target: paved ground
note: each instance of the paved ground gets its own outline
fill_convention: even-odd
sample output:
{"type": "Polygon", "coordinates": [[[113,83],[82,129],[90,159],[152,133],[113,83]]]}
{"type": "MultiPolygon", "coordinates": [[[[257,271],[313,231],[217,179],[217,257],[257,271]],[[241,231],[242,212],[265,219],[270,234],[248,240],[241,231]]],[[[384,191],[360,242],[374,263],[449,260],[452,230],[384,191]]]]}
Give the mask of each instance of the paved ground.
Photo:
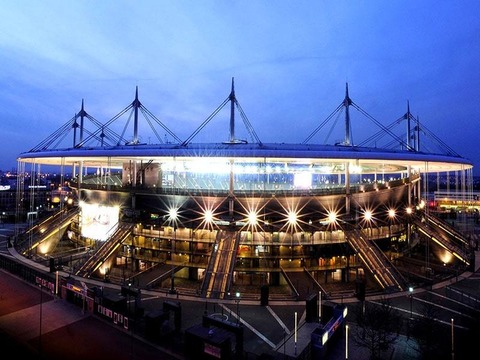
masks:
{"type": "MultiPolygon", "coordinates": [[[[93,358],[114,359],[184,359],[183,355],[179,353],[174,343],[165,344],[161,347],[134,336],[130,333],[87,313],[83,313],[82,308],[52,296],[4,271],[0,271],[0,328],[3,333],[0,342],[2,349],[11,351],[16,354],[48,359],[80,359],[93,358]]],[[[303,324],[304,305],[279,304],[265,307],[240,303],[238,312],[245,330],[245,352],[254,360],[263,352],[271,358],[295,357],[295,351],[300,352],[316,324],[303,324]],[[302,322],[302,326],[297,329],[297,348],[294,341],[295,313],[297,311],[298,323],[302,322]],[[283,338],[287,340],[283,346],[283,338]]],[[[216,313],[235,322],[237,321],[237,304],[223,305],[180,300],[182,304],[183,318],[182,322],[185,326],[201,324],[200,315],[206,310],[211,314],[216,313]]],[[[352,347],[349,359],[366,359],[368,354],[365,350],[352,347]]],[[[338,352],[332,352],[328,359],[344,359],[344,346],[340,343],[338,352]]],[[[398,347],[391,359],[405,359],[403,347],[398,347]]]]}
{"type": "MultiPolygon", "coordinates": [[[[10,350],[19,355],[24,355],[30,358],[69,359],[101,358],[106,359],[184,359],[184,343],[169,336],[158,342],[147,341],[144,336],[138,337],[121,327],[108,323],[96,316],[83,312],[82,308],[65,300],[56,298],[34,286],[26,283],[7,272],[0,271],[0,344],[4,350],[10,350]]],[[[201,323],[203,314],[212,314],[232,322],[242,324],[244,331],[244,349],[248,359],[276,359],[295,358],[303,348],[303,344],[310,340],[310,333],[317,323],[305,323],[305,304],[301,302],[270,302],[268,306],[261,306],[256,302],[242,300],[238,303],[233,300],[221,303],[150,291],[142,291],[142,305],[146,312],[159,310],[166,301],[181,303],[182,314],[181,329],[184,331],[201,323]],[[297,340],[295,343],[295,314],[297,314],[297,340]]],[[[397,343],[385,356],[392,360],[418,359],[417,354],[413,351],[412,340],[404,336],[399,336],[397,343]]],[[[323,359],[332,360],[345,359],[346,332],[342,332],[323,359]]],[[[368,359],[368,351],[358,347],[350,339],[348,359],[357,360],[368,359]]],[[[119,287],[108,283],[89,281],[89,286],[103,286],[106,290],[119,293],[119,287]]],[[[403,308],[403,312],[408,313],[408,301],[404,299],[403,304],[399,299],[398,306],[403,308]]],[[[344,299],[343,302],[349,306],[355,306],[357,299],[344,299]]],[[[461,278],[471,278],[480,281],[476,274],[462,274],[461,278]]],[[[8,256],[15,256],[14,249],[9,249],[8,256]]],[[[456,360],[462,359],[457,353],[456,360]]],[[[437,287],[446,286],[438,283],[437,287]]],[[[480,264],[476,264],[477,271],[480,264]]],[[[349,323],[352,328],[355,324],[349,323]]]]}
{"type": "Polygon", "coordinates": [[[94,316],[82,312],[82,309],[61,299],[56,299],[51,295],[19,279],[7,272],[0,271],[0,327],[2,334],[0,338],[2,353],[25,355],[29,358],[62,359],[120,359],[176,359],[176,356],[172,356],[155,346],[149,344],[132,336],[128,333],[112,326],[94,316]]]}

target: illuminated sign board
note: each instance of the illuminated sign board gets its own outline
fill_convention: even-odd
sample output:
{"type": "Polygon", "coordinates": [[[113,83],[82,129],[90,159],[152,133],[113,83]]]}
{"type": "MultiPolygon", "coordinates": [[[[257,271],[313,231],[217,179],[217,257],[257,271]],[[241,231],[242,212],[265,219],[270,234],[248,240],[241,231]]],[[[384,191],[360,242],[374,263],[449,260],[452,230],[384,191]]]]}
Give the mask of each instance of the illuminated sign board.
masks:
{"type": "Polygon", "coordinates": [[[211,355],[216,358],[221,358],[221,350],[220,348],[210,344],[206,343],[204,343],[204,352],[207,354],[211,355]]]}
{"type": "Polygon", "coordinates": [[[346,317],[349,309],[345,306],[339,306],[337,305],[334,309],[332,318],[322,327],[315,329],[311,336],[313,346],[321,348],[325,346],[328,341],[340,327],[343,323],[346,317]]]}
{"type": "Polygon", "coordinates": [[[81,211],[81,235],[84,237],[105,242],[116,230],[118,226],[119,216],[119,206],[106,206],[98,204],[94,204],[80,203],[81,211]]]}

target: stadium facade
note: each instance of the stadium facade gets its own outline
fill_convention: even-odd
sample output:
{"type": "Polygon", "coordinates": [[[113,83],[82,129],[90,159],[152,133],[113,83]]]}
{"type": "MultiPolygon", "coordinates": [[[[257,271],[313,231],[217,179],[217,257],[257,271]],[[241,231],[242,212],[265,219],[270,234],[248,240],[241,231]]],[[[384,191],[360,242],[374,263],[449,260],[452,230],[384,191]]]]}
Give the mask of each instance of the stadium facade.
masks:
{"type": "MultiPolygon", "coordinates": [[[[371,138],[377,145],[380,134],[390,136],[390,147],[353,145],[351,140],[350,107],[362,111],[350,98],[347,89],[345,98],[334,113],[342,110],[345,115],[345,139],[337,144],[310,144],[311,139],[322,127],[318,127],[302,144],[262,143],[236,100],[233,81],[231,93],[215,112],[188,138],[182,141],[140,103],[137,90],[134,101],[119,114],[106,123],[99,123],[83,109],[48,139],[18,157],[19,174],[36,174],[45,164],[58,166],[61,174],[72,173],[72,179],[63,179],[52,192],[59,200],[46,217],[39,217],[32,200],[27,209],[19,207],[18,214],[29,222],[28,231],[16,233],[15,247],[25,255],[64,266],[73,274],[152,288],[161,287],[207,298],[227,298],[238,292],[267,289],[272,297],[277,291],[299,299],[320,291],[330,295],[358,293],[364,290],[387,292],[406,290],[415,281],[431,281],[443,272],[470,266],[473,252],[469,240],[446,221],[428,210],[428,176],[448,174],[457,178],[467,194],[472,182],[472,163],[444,145],[445,152],[423,152],[420,148],[420,134],[427,131],[409,111],[402,117],[408,135],[401,137],[394,134],[391,127],[382,127],[378,135],[371,138]],[[229,140],[216,143],[196,143],[192,140],[220,110],[230,103],[229,140]],[[151,124],[156,121],[174,141],[144,144],[139,141],[139,113],[151,124]],[[133,120],[133,137],[128,141],[111,130],[114,122],[128,112],[133,120]],[[253,142],[235,139],[235,115],[239,111],[253,142]],[[73,135],[72,146],[58,147],[58,141],[68,134],[73,135]]],[[[18,203],[24,197],[25,179],[19,176],[17,190],[18,203]]]]}

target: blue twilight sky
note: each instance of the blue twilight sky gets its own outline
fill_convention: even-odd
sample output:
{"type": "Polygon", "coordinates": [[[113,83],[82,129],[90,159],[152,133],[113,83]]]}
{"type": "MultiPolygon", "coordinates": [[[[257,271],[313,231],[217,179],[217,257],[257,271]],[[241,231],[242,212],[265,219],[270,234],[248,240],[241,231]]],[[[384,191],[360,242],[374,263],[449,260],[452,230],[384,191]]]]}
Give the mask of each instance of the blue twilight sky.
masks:
{"type": "MultiPolygon", "coordinates": [[[[234,77],[236,97],[261,142],[302,143],[343,101],[347,82],[352,101],[386,127],[405,114],[408,101],[412,113],[426,127],[458,154],[474,162],[474,173],[480,173],[478,90],[480,82],[480,0],[455,1],[338,1],[257,1],[214,0],[190,1],[125,1],[3,0],[0,5],[0,120],[2,124],[0,170],[15,169],[17,155],[33,148],[62,126],[80,110],[82,99],[88,113],[104,124],[133,102],[137,85],[141,103],[181,139],[187,139],[227,97],[234,77]]],[[[228,139],[229,106],[226,106],[202,131],[195,141],[224,141],[228,139]]],[[[369,119],[356,110],[351,109],[353,143],[357,143],[379,130],[369,119]]],[[[332,124],[322,129],[310,142],[329,143],[343,140],[344,115],[332,119],[332,124]]],[[[236,137],[248,139],[241,117],[236,116],[236,137]]],[[[159,143],[142,126],[139,135],[142,142],[159,143]]],[[[127,117],[118,128],[133,136],[133,127],[127,117]]]]}

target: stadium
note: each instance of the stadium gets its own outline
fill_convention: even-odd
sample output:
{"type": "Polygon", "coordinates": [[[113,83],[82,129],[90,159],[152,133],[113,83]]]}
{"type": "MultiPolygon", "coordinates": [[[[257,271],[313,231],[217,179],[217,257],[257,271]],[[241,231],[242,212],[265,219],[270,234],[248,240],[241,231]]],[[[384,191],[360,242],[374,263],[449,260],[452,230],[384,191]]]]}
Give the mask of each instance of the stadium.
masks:
{"type": "Polygon", "coordinates": [[[28,196],[31,200],[18,208],[17,216],[28,222],[28,228],[16,232],[15,248],[28,257],[79,276],[126,284],[213,299],[226,299],[235,297],[307,299],[309,295],[321,293],[331,298],[355,295],[362,298],[366,292],[387,293],[406,290],[419,284],[431,283],[471,266],[474,254],[470,239],[454,227],[431,203],[431,194],[440,189],[445,178],[468,197],[472,194],[472,163],[455,152],[433,134],[409,110],[390,125],[383,125],[351,100],[347,84],[344,101],[301,143],[262,143],[237,100],[232,79],[230,95],[183,141],[140,102],[137,88],[133,102],[107,122],[102,123],[87,113],[82,100],[81,110],[64,125],[34,148],[19,155],[17,189],[17,204],[28,196]],[[51,186],[49,209],[40,214],[34,200],[36,177],[44,166],[58,166],[61,180],[51,186]],[[193,141],[224,108],[229,106],[229,137],[224,141],[205,143],[193,141]],[[357,110],[379,129],[363,142],[352,144],[350,110],[357,110]],[[331,144],[316,144],[312,141],[325,126],[342,115],[345,124],[342,141],[331,144]],[[146,124],[158,144],[142,143],[139,129],[146,124]],[[236,138],[238,113],[252,142],[236,138]],[[114,129],[125,116],[128,120],[120,136],[114,129]],[[427,150],[429,139],[439,150],[427,150]],[[397,135],[394,127],[401,124],[403,134],[397,135]],[[133,134],[125,134],[132,120],[133,134]],[[69,145],[61,145],[63,139],[68,139],[69,145]],[[160,131],[170,140],[163,141],[160,131]]]}

